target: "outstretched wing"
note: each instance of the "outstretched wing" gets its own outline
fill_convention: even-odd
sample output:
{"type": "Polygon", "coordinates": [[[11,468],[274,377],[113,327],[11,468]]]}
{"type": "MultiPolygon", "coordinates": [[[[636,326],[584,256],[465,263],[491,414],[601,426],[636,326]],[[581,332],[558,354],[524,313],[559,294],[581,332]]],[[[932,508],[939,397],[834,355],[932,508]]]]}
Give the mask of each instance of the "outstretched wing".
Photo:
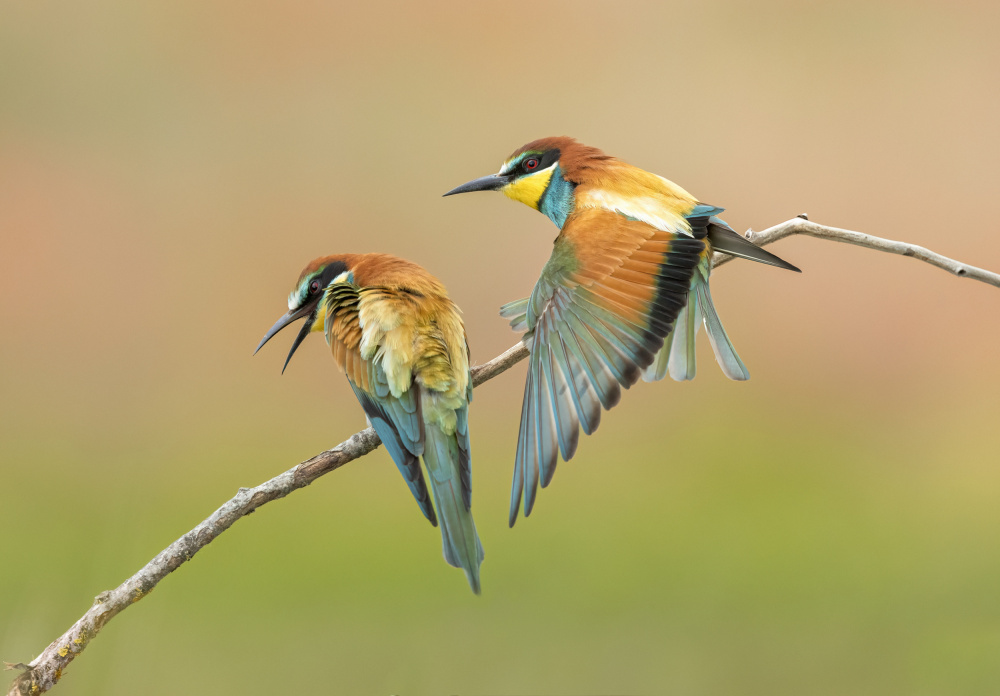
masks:
{"type": "MultiPolygon", "coordinates": [[[[363,331],[359,316],[359,305],[364,291],[349,283],[339,283],[328,286],[324,300],[326,312],[325,332],[335,360],[346,375],[365,413],[406,481],[422,512],[432,524],[437,525],[437,520],[418,458],[424,452],[424,435],[420,404],[419,386],[414,382],[397,396],[393,395],[381,363],[374,359],[364,359],[361,350],[363,331]]],[[[379,295],[373,293],[365,302],[379,302],[379,295]]]]}
{"type": "Polygon", "coordinates": [[[574,455],[581,427],[588,435],[598,427],[602,407],[608,410],[619,402],[622,387],[629,388],[653,360],[687,299],[691,278],[703,249],[707,218],[690,220],[691,228],[668,232],[606,209],[588,208],[571,215],[556,241],[553,253],[528,301],[512,303],[502,310],[515,327],[525,326],[528,330],[523,339],[531,352],[522,409],[510,509],[510,525],[515,522],[523,495],[525,516],[531,513],[539,481],[544,488],[552,480],[560,450],[565,461],[574,455]]]}

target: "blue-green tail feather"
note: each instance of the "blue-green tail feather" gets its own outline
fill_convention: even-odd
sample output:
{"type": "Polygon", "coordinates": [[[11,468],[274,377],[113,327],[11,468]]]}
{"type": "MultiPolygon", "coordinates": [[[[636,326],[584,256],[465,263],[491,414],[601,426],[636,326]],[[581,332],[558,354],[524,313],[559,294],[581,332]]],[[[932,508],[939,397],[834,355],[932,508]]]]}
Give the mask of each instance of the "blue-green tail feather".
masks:
{"type": "Polygon", "coordinates": [[[480,594],[480,567],[484,554],[472,517],[470,501],[466,491],[470,490],[468,478],[468,451],[460,446],[460,434],[445,434],[437,424],[426,423],[423,459],[428,473],[442,535],[444,559],[451,565],[463,569],[473,593],[480,594]]]}
{"type": "Polygon", "coordinates": [[[693,380],[696,374],[696,336],[700,325],[704,323],[717,361],[724,374],[730,379],[738,381],[749,380],[749,372],[737,353],[720,320],[711,297],[706,268],[706,273],[696,272],[692,284],[687,305],[678,317],[673,331],[651,365],[643,373],[643,379],[648,382],[663,379],[668,372],[673,379],[678,381],[693,380]]]}
{"type": "MultiPolygon", "coordinates": [[[[740,381],[748,380],[750,376],[746,367],[738,355],[721,322],[715,309],[712,299],[707,278],[697,283],[694,291],[697,297],[699,309],[702,314],[711,345],[717,361],[724,374],[730,379],[740,381]]],[[[693,368],[690,375],[693,377],[693,368]]]]}

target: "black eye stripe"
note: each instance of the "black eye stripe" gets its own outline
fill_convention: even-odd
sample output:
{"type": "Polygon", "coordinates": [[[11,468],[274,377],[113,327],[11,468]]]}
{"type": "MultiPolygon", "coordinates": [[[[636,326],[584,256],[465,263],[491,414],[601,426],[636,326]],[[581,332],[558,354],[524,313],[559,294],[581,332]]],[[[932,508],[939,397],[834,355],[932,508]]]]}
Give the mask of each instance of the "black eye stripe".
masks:
{"type": "Polygon", "coordinates": [[[559,158],[561,152],[557,149],[550,149],[541,155],[538,169],[545,169],[555,163],[559,158]]]}
{"type": "MultiPolygon", "coordinates": [[[[319,275],[312,278],[307,287],[307,297],[309,301],[332,282],[334,278],[347,271],[346,265],[342,262],[333,262],[326,267],[319,275]]],[[[304,299],[303,304],[307,301],[304,299]]]]}
{"type": "Polygon", "coordinates": [[[542,153],[534,153],[522,160],[520,167],[524,172],[531,173],[546,169],[559,160],[560,152],[558,149],[552,149],[542,153]],[[534,159],[536,166],[528,168],[527,164],[534,159]]]}
{"type": "Polygon", "coordinates": [[[342,262],[333,262],[326,267],[319,278],[322,288],[330,284],[333,280],[335,278],[347,270],[346,265],[342,262]]]}

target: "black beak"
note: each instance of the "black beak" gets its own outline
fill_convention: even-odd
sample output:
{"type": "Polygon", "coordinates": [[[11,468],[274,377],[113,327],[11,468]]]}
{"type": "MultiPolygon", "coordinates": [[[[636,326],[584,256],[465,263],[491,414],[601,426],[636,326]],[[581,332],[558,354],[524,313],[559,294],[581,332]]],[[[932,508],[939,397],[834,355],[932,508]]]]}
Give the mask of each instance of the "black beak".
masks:
{"type": "Polygon", "coordinates": [[[493,191],[498,190],[506,185],[511,181],[510,177],[494,174],[475,179],[457,187],[442,195],[447,196],[456,194],[477,191],[493,191]]]}
{"type": "Polygon", "coordinates": [[[315,304],[308,304],[296,310],[290,311],[277,320],[277,321],[265,335],[257,347],[254,354],[260,350],[270,339],[284,328],[293,322],[301,318],[308,316],[310,317],[300,331],[292,345],[282,369],[283,373],[292,356],[307,335],[309,334],[312,323],[312,314],[316,306],[315,304]]]}

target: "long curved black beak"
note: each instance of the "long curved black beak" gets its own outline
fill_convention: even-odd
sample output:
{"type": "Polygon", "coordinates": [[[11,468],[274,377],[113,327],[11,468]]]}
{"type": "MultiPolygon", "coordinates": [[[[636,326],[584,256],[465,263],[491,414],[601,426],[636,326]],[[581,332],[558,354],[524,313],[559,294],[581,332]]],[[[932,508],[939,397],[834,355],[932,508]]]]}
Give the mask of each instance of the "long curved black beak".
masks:
{"type": "Polygon", "coordinates": [[[510,177],[494,174],[475,179],[459,186],[442,195],[447,196],[456,194],[477,191],[493,191],[498,190],[506,185],[510,182],[510,177]]]}
{"type": "MultiPolygon", "coordinates": [[[[254,352],[254,355],[275,335],[288,325],[301,318],[311,315],[315,308],[316,304],[308,304],[296,310],[290,311],[277,320],[264,336],[254,352]]],[[[292,356],[304,339],[310,332],[312,321],[310,318],[304,325],[297,336],[292,345],[282,369],[283,373],[292,356]]]]}

